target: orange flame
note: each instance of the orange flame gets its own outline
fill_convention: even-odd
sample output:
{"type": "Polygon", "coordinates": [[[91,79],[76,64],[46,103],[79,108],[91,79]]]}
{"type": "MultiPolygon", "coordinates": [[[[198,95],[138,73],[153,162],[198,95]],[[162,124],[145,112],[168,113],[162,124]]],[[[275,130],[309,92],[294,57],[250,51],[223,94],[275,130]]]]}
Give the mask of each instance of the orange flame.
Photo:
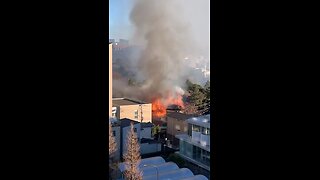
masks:
{"type": "Polygon", "coordinates": [[[153,101],[152,102],[152,108],[153,116],[157,117],[158,118],[164,117],[166,114],[166,110],[169,105],[177,105],[183,108],[185,107],[183,102],[182,97],[181,95],[173,96],[170,95],[165,98],[157,98],[153,101]]]}
{"type": "Polygon", "coordinates": [[[165,116],[166,114],[166,106],[162,103],[160,99],[157,99],[153,101],[152,104],[152,111],[154,116],[160,118],[165,116]]]}

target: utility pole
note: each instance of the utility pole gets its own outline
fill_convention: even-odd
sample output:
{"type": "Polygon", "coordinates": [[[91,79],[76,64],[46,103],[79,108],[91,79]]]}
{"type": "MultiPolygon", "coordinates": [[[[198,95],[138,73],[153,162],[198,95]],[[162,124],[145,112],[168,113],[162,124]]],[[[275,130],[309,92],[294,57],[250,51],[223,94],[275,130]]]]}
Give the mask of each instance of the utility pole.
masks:
{"type": "Polygon", "coordinates": [[[143,121],[143,111],[142,104],[139,104],[141,113],[141,119],[140,117],[141,120],[141,124],[143,121]]]}

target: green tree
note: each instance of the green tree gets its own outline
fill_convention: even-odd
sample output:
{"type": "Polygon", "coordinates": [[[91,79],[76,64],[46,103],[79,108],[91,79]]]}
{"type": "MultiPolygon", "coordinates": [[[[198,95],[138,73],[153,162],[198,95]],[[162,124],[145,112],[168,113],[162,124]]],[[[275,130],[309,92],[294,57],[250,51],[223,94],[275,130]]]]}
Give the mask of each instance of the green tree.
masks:
{"type": "Polygon", "coordinates": [[[204,89],[208,89],[209,88],[210,90],[210,81],[209,80],[205,83],[204,88],[204,89]]]}
{"type": "Polygon", "coordinates": [[[189,90],[190,96],[189,98],[190,102],[197,106],[200,106],[203,102],[206,96],[205,95],[204,90],[201,86],[197,84],[193,84],[190,88],[189,90]]]}
{"type": "Polygon", "coordinates": [[[160,136],[161,129],[159,125],[155,125],[157,126],[153,126],[152,129],[152,135],[155,137],[157,134],[157,139],[159,139],[159,134],[160,136]]]}
{"type": "Polygon", "coordinates": [[[211,98],[210,89],[210,81],[207,81],[207,82],[204,87],[205,88],[205,92],[206,98],[204,104],[205,102],[204,106],[204,109],[203,114],[207,114],[210,113],[210,96],[211,98]]]}
{"type": "Polygon", "coordinates": [[[187,80],[186,83],[187,90],[189,95],[187,98],[187,101],[186,112],[190,112],[189,113],[193,112],[196,114],[202,114],[210,112],[210,81],[207,81],[205,85],[202,87],[201,85],[193,83],[189,80],[187,80]]]}

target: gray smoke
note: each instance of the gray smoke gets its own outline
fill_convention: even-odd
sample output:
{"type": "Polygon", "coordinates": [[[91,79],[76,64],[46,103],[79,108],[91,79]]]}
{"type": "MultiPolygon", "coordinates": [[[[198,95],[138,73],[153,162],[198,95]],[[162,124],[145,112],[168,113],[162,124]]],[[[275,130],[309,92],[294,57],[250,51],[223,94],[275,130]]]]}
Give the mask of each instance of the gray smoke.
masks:
{"type": "MultiPolygon", "coordinates": [[[[186,79],[191,74],[185,62],[185,57],[197,53],[201,49],[203,54],[203,47],[199,46],[199,41],[195,40],[195,36],[189,17],[194,16],[189,13],[202,13],[200,12],[192,12],[192,7],[194,7],[194,1],[168,0],[136,0],[130,15],[130,19],[135,28],[134,36],[131,40],[135,43],[141,45],[142,49],[136,62],[131,67],[136,70],[135,79],[145,82],[139,87],[126,87],[126,81],[114,81],[114,92],[124,96],[137,98],[148,101],[155,97],[165,97],[168,92],[174,93],[178,87],[184,87],[186,79]]],[[[208,34],[204,35],[208,38],[208,34]]],[[[204,36],[203,34],[197,35],[204,36]]]]}

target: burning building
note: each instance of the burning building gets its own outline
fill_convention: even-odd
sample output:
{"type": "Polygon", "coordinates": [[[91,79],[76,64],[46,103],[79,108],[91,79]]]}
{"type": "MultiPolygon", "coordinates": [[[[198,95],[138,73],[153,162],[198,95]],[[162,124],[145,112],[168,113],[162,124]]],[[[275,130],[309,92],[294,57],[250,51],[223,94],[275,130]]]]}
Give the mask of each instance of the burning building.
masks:
{"type": "MultiPolygon", "coordinates": [[[[197,54],[198,48],[188,22],[190,18],[183,18],[182,14],[188,15],[188,12],[181,13],[185,10],[177,12],[175,7],[185,2],[169,1],[141,0],[133,3],[133,7],[130,16],[130,20],[135,29],[133,36],[130,40],[130,44],[139,46],[139,50],[135,53],[128,51],[118,51],[117,58],[115,58],[114,66],[121,78],[114,79],[113,90],[119,97],[127,97],[131,99],[138,99],[147,102],[151,102],[152,116],[152,120],[155,124],[165,122],[165,118],[168,110],[175,106],[175,110],[179,111],[185,108],[184,99],[183,101],[185,83],[189,76],[192,76],[185,57],[193,54],[197,54]],[[135,79],[139,85],[129,85],[128,80],[135,79]]],[[[128,44],[128,41],[120,40],[124,44],[128,44]]]]}

